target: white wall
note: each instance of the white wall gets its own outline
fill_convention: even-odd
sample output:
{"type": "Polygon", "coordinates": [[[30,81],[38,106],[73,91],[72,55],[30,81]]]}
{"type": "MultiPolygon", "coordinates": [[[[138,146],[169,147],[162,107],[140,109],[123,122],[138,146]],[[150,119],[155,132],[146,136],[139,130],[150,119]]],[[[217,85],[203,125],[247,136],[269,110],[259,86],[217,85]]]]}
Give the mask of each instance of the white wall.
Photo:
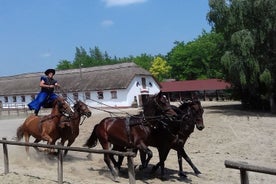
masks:
{"type": "MultiPolygon", "coordinates": [[[[97,91],[91,91],[90,94],[90,99],[85,99],[85,93],[83,92],[78,92],[78,99],[84,102],[88,105],[94,107],[106,107],[110,106],[115,107],[130,107],[134,101],[134,97],[136,97],[138,105],[139,107],[139,103],[138,96],[142,94],[150,94],[150,95],[158,93],[160,90],[158,85],[155,81],[151,76],[143,76],[146,80],[146,86],[143,90],[142,85],[142,83],[141,76],[137,76],[135,77],[134,77],[129,86],[125,89],[104,90],[103,93],[104,98],[102,99],[98,99],[98,95],[97,91]],[[117,91],[117,99],[112,99],[111,96],[111,91],[117,91]],[[140,86],[136,86],[137,82],[139,82],[140,86]],[[149,84],[150,82],[152,85],[151,87],[149,84]]],[[[13,98],[12,96],[8,96],[9,101],[8,103],[20,104],[24,103],[27,108],[27,104],[31,102],[32,99],[30,95],[25,95],[25,102],[21,102],[21,95],[17,97],[17,102],[15,103],[13,102],[13,98]]],[[[74,101],[73,93],[67,93],[67,99],[71,105],[73,105],[74,101]]],[[[0,100],[2,101],[4,107],[5,104],[4,97],[4,96],[0,96],[0,100]]]]}

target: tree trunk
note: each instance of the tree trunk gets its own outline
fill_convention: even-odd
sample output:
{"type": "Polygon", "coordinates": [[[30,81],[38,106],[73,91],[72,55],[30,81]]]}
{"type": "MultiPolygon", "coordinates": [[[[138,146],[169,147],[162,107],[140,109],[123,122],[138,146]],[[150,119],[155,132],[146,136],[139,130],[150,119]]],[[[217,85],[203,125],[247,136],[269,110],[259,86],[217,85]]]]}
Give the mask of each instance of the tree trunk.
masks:
{"type": "Polygon", "coordinates": [[[276,98],[275,94],[272,94],[270,98],[270,102],[271,112],[274,114],[276,114],[276,98]]]}

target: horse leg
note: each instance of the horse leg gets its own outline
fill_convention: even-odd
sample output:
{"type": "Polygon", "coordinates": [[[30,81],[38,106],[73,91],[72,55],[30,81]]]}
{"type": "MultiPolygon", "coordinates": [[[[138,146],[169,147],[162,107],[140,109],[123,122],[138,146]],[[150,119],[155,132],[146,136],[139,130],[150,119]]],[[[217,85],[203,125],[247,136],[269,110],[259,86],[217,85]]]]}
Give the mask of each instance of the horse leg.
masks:
{"type": "MultiPolygon", "coordinates": [[[[34,143],[37,143],[41,141],[40,139],[35,139],[34,143]]],[[[40,152],[39,148],[37,147],[32,147],[38,152],[40,152]]]]}
{"type": "MultiPolygon", "coordinates": [[[[104,160],[110,171],[113,177],[113,180],[117,182],[118,180],[118,173],[114,167],[113,167],[111,163],[110,154],[105,153],[104,156],[104,160]]],[[[100,140],[100,142],[102,146],[103,149],[105,150],[109,150],[109,142],[108,142],[104,140],[100,140]]]]}
{"type": "Polygon", "coordinates": [[[117,182],[118,180],[118,174],[114,167],[112,165],[110,161],[110,159],[109,154],[104,154],[104,160],[110,171],[113,177],[113,180],[117,182]]]}
{"type": "Polygon", "coordinates": [[[148,165],[150,160],[151,160],[151,159],[153,155],[152,151],[148,148],[144,150],[139,150],[140,154],[140,156],[141,164],[143,165],[139,166],[140,171],[141,170],[147,168],[148,165]]]}
{"type": "Polygon", "coordinates": [[[152,168],[152,172],[155,172],[160,166],[161,170],[161,174],[160,176],[161,180],[167,180],[167,178],[165,176],[165,161],[167,157],[170,150],[171,149],[163,148],[164,149],[158,148],[159,156],[159,160],[160,160],[158,164],[157,164],[152,168]]]}
{"type": "Polygon", "coordinates": [[[177,151],[178,162],[179,166],[179,170],[178,175],[181,177],[187,177],[185,173],[183,172],[182,161],[182,153],[181,155],[180,151],[177,151]]]}
{"type": "MultiPolygon", "coordinates": [[[[41,136],[43,140],[46,140],[48,145],[51,145],[53,143],[53,139],[44,131],[43,130],[41,136]]],[[[49,151],[47,152],[51,152],[53,150],[49,148],[45,150],[49,151]]]]}
{"type": "MultiPolygon", "coordinates": [[[[116,159],[115,159],[113,154],[108,155],[110,156],[110,159],[115,167],[119,170],[121,169],[122,164],[124,157],[125,156],[118,156],[118,160],[116,162],[116,159]]],[[[115,145],[114,144],[112,150],[119,151],[126,151],[126,149],[122,147],[115,145]]]]}
{"type": "MultiPolygon", "coordinates": [[[[181,148],[178,152],[180,151],[180,153],[185,160],[186,160],[193,170],[196,175],[202,174],[201,173],[193,163],[185,151],[183,147],[181,147],[181,148]]],[[[182,164],[181,165],[182,167],[182,164]]]]}
{"type": "MultiPolygon", "coordinates": [[[[68,140],[67,147],[69,147],[73,144],[74,140],[68,140]]],[[[68,152],[67,148],[64,152],[64,158],[67,154],[68,152]]],[[[64,146],[64,143],[63,144],[64,146]]]]}
{"type": "Polygon", "coordinates": [[[113,154],[110,154],[110,159],[115,167],[119,170],[121,169],[122,163],[124,159],[124,156],[118,156],[118,160],[116,162],[116,159],[115,159],[113,154]]]}
{"type": "Polygon", "coordinates": [[[124,158],[120,159],[118,155],[118,161],[115,160],[117,159],[115,159],[113,154],[110,154],[110,159],[115,167],[119,169],[117,170],[120,170],[120,166],[122,165],[119,165],[119,158],[120,160],[124,160],[122,159],[124,158]]]}

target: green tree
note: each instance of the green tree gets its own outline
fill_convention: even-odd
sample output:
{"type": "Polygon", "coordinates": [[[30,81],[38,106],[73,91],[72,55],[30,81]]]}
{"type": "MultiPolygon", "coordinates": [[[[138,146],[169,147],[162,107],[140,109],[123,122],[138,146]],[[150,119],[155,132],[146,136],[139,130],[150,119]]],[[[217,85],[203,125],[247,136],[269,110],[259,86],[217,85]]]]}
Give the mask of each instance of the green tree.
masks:
{"type": "Polygon", "coordinates": [[[178,80],[189,80],[211,78],[223,78],[222,69],[220,61],[222,54],[220,46],[223,41],[222,35],[212,32],[207,34],[204,30],[202,34],[193,41],[189,42],[186,44],[183,42],[175,42],[175,47],[168,53],[167,58],[169,65],[172,66],[172,77],[178,80]]]}
{"type": "Polygon", "coordinates": [[[275,99],[276,89],[276,83],[275,79],[276,71],[276,50],[275,46],[276,28],[276,5],[275,0],[249,0],[245,1],[239,0],[233,0],[229,1],[223,0],[209,0],[210,10],[208,14],[208,19],[215,31],[222,34],[225,41],[224,48],[225,52],[221,60],[226,72],[227,79],[235,86],[235,90],[240,96],[244,105],[251,108],[266,108],[269,103],[269,99],[275,99]]]}
{"type": "Polygon", "coordinates": [[[167,78],[169,75],[171,71],[171,66],[169,66],[167,62],[163,59],[160,57],[156,57],[154,60],[152,65],[150,69],[149,70],[154,77],[159,81],[163,81],[163,79],[167,78]]]}
{"type": "Polygon", "coordinates": [[[92,63],[92,66],[97,66],[104,62],[104,57],[101,51],[98,47],[94,47],[94,49],[92,49],[90,48],[89,50],[92,63]]]}
{"type": "Polygon", "coordinates": [[[154,59],[154,57],[150,55],[148,55],[145,53],[144,53],[140,55],[135,57],[132,59],[134,62],[135,63],[139,66],[147,70],[149,70],[151,66],[154,59]]]}
{"type": "Polygon", "coordinates": [[[86,51],[83,47],[77,48],[79,47],[76,47],[76,51],[75,56],[73,63],[73,68],[88,67],[92,66],[91,65],[91,60],[92,60],[90,56],[89,56],[86,51]]]}
{"type": "Polygon", "coordinates": [[[59,62],[56,68],[59,70],[64,70],[73,68],[72,67],[72,63],[70,61],[66,60],[63,60],[59,61],[59,62]]]}

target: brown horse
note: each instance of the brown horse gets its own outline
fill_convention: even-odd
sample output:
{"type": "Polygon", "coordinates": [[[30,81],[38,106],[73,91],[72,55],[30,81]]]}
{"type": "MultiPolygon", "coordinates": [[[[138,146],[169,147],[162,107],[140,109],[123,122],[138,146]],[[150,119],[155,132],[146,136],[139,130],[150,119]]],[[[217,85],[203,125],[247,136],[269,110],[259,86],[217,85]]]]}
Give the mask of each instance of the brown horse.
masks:
{"type": "MultiPolygon", "coordinates": [[[[68,116],[62,116],[61,120],[61,124],[62,124],[66,125],[60,130],[61,144],[64,145],[66,141],[68,141],[67,145],[68,147],[72,145],[76,138],[79,134],[79,128],[80,124],[84,121],[84,118],[82,122],[81,121],[81,117],[84,116],[88,117],[88,119],[91,115],[92,114],[87,105],[83,102],[79,100],[74,104],[73,108],[74,112],[72,115],[68,116]]],[[[69,150],[65,150],[64,155],[65,156],[67,155],[68,151],[69,150]]]]}
{"type": "MultiPolygon", "coordinates": [[[[203,116],[204,111],[200,101],[197,99],[193,99],[182,103],[178,108],[174,106],[172,106],[172,107],[177,114],[182,117],[182,123],[180,123],[179,130],[175,139],[172,143],[171,148],[177,151],[178,160],[179,168],[179,176],[186,177],[185,173],[183,172],[182,161],[182,157],[187,161],[194,171],[196,175],[201,174],[201,173],[193,163],[187,154],[184,149],[184,146],[187,140],[191,134],[194,130],[195,126],[200,131],[204,129],[203,116]]],[[[152,171],[156,171],[160,165],[163,163],[158,163],[153,167],[152,171]]],[[[145,162],[142,159],[142,163],[145,162]]],[[[143,159],[143,156],[140,157],[143,159]]]]}
{"type": "MultiPolygon", "coordinates": [[[[194,130],[195,125],[199,131],[204,129],[203,118],[203,113],[204,111],[202,107],[200,102],[196,98],[195,100],[191,100],[180,103],[182,104],[178,107],[174,106],[171,106],[176,113],[181,117],[182,122],[178,125],[179,129],[176,134],[175,139],[176,140],[172,141],[171,148],[177,151],[179,167],[179,176],[183,177],[187,177],[183,171],[182,164],[182,157],[186,160],[193,169],[196,175],[201,174],[201,173],[192,162],[188,155],[187,154],[184,149],[184,146],[187,140],[190,135],[194,130]]],[[[144,152],[140,151],[141,163],[140,169],[142,169],[146,168],[151,158],[152,157],[147,157],[147,156],[144,152]]],[[[117,162],[113,157],[112,160],[115,166],[116,166],[119,170],[122,164],[123,158],[124,157],[120,156],[119,156],[117,162]]],[[[126,149],[120,146],[114,145],[113,150],[122,151],[126,151],[126,149]]],[[[158,163],[158,164],[154,166],[152,170],[153,172],[157,170],[160,165],[160,163],[158,163]]],[[[157,147],[159,146],[155,144],[155,141],[154,144],[153,144],[149,146],[157,147]]],[[[178,123],[180,122],[175,122],[178,123]]]]}
{"type": "MultiPolygon", "coordinates": [[[[103,149],[108,150],[110,149],[110,143],[114,145],[118,145],[122,147],[133,148],[138,149],[146,154],[152,154],[148,147],[151,143],[152,136],[159,136],[163,136],[155,130],[158,129],[158,124],[146,122],[144,118],[154,119],[152,118],[163,119],[169,119],[171,115],[178,115],[172,109],[169,103],[166,98],[162,95],[162,91],[156,95],[149,97],[144,105],[144,112],[148,112],[146,117],[140,115],[128,117],[108,117],[102,120],[99,124],[95,125],[92,134],[86,142],[84,146],[92,147],[96,146],[98,139],[103,149]]],[[[111,172],[115,180],[117,180],[117,172],[110,162],[110,154],[104,154],[104,160],[111,172]]],[[[166,158],[162,156],[166,154],[162,152],[168,145],[163,143],[161,139],[160,148],[160,162],[164,162],[166,158]]]]}
{"type": "MultiPolygon", "coordinates": [[[[47,141],[47,144],[54,144],[59,137],[58,125],[60,121],[61,116],[65,114],[72,114],[72,110],[69,104],[62,97],[58,97],[53,103],[53,107],[51,113],[51,114],[44,116],[38,116],[32,115],[28,116],[22,125],[17,128],[17,139],[20,140],[24,137],[25,137],[25,142],[29,142],[30,135],[36,138],[35,143],[39,142],[41,140],[47,141]]],[[[29,154],[29,147],[27,146],[25,147],[27,154],[29,154]]],[[[37,148],[34,149],[38,150],[37,148]]]]}

